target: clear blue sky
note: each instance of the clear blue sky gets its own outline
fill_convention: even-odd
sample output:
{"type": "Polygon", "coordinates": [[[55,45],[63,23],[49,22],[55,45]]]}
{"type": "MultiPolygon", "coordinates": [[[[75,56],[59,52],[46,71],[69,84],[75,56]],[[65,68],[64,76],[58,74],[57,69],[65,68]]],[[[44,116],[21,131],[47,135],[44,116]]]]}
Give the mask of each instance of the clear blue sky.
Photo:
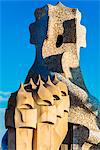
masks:
{"type": "MultiPolygon", "coordinates": [[[[1,95],[3,95],[2,92],[12,91],[16,91],[19,87],[20,81],[24,82],[24,81],[29,69],[33,63],[34,62],[35,54],[35,50],[34,46],[29,43],[29,24],[33,22],[34,22],[34,11],[35,9],[43,6],[48,3],[55,5],[58,1],[56,0],[49,0],[23,1],[7,1],[3,0],[1,1],[0,2],[0,55],[0,87],[1,95]]],[[[62,0],[60,1],[65,5],[69,7],[78,8],[82,13],[82,21],[81,23],[85,25],[87,29],[87,47],[83,49],[84,48],[81,49],[80,54],[80,61],[81,67],[85,82],[90,92],[100,100],[100,60],[99,62],[100,56],[100,18],[100,1],[92,0],[64,0],[66,1],[62,0]]]]}
{"type": "MultiPolygon", "coordinates": [[[[5,0],[0,0],[0,109],[0,121],[2,122],[0,125],[0,143],[5,131],[4,122],[4,116],[5,108],[7,104],[7,100],[10,92],[16,91],[19,87],[20,81],[24,81],[29,69],[33,63],[34,62],[35,54],[35,49],[33,45],[30,45],[29,40],[29,29],[28,31],[29,24],[33,22],[35,18],[34,17],[33,13],[36,8],[41,7],[48,3],[55,4],[59,1],[55,0],[26,0],[28,1],[21,0],[23,1],[17,0],[18,1],[11,0],[13,1],[5,0]]],[[[60,1],[65,5],[69,7],[78,8],[82,13],[82,24],[86,25],[87,31],[87,48],[83,49],[81,49],[80,54],[80,61],[81,67],[85,82],[90,92],[100,100],[100,60],[99,62],[100,56],[100,4],[100,0],[96,1],[97,0],[64,0],[66,1],[62,0],[60,1]]]]}

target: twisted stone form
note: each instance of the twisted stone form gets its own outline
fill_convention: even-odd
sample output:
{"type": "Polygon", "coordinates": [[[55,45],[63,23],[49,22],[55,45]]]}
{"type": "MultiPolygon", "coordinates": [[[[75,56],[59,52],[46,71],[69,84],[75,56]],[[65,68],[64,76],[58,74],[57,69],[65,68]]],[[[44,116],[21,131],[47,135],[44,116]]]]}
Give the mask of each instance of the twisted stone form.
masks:
{"type": "Polygon", "coordinates": [[[49,4],[42,8],[36,9],[35,13],[36,21],[30,24],[29,28],[30,32],[30,40],[31,44],[35,44],[36,48],[36,56],[35,61],[29,71],[24,84],[21,85],[18,91],[12,94],[9,100],[8,107],[6,111],[6,128],[8,128],[8,149],[11,150],[77,150],[100,150],[100,105],[98,105],[98,100],[90,94],[85,85],[81,71],[79,62],[80,58],[80,47],[86,47],[86,30],[84,26],[80,24],[81,18],[81,14],[79,10],[67,7],[60,3],[56,4],[58,5],[53,6],[49,4]]]}
{"type": "Polygon", "coordinates": [[[39,80],[37,85],[36,86],[33,82],[31,78],[29,84],[21,84],[19,89],[16,94],[14,98],[13,94],[12,94],[9,100],[8,109],[6,109],[6,128],[8,128],[8,150],[55,150],[59,149],[67,133],[68,129],[68,114],[70,105],[67,86],[62,82],[56,79],[54,79],[52,83],[49,76],[48,81],[44,83],[39,76],[39,80]],[[14,102],[13,104],[11,103],[14,102]]]}

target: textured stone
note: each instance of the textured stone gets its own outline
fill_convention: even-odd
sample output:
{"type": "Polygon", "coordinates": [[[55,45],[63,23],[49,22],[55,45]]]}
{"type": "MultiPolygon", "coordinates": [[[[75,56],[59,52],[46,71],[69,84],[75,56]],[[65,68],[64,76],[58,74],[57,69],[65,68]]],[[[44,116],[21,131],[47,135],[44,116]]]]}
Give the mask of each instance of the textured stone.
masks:
{"type": "Polygon", "coordinates": [[[57,120],[56,106],[55,105],[53,106],[41,106],[40,110],[41,114],[40,116],[41,118],[40,119],[43,124],[43,122],[46,123],[44,122],[55,124],[57,120]]]}
{"type": "Polygon", "coordinates": [[[40,76],[37,85],[35,85],[31,79],[29,83],[25,84],[21,84],[16,94],[16,98],[14,94],[15,102],[16,105],[12,105],[12,108],[11,105],[12,100],[11,102],[12,95],[8,107],[9,109],[6,110],[6,128],[8,128],[8,149],[11,150],[11,149],[16,150],[22,149],[23,150],[54,150],[59,149],[59,148],[67,133],[68,129],[68,116],[69,104],[68,89],[64,86],[65,84],[60,81],[57,81],[55,85],[48,76],[48,80],[45,84],[42,80],[40,76]],[[68,94],[62,96],[62,91],[68,94]],[[61,85],[62,85],[63,85],[63,89],[61,89],[61,85]],[[65,105],[67,109],[65,112],[65,105]]]}
{"type": "Polygon", "coordinates": [[[62,144],[61,146],[61,150],[68,150],[68,145],[66,144],[62,144]]]}
{"type": "Polygon", "coordinates": [[[74,150],[87,149],[95,150],[99,149],[99,145],[100,139],[99,135],[100,133],[100,108],[97,103],[95,98],[89,94],[84,82],[79,63],[80,47],[86,47],[86,30],[84,26],[80,24],[81,18],[81,14],[78,9],[69,8],[60,3],[56,4],[58,5],[53,6],[49,4],[43,7],[36,10],[35,13],[36,21],[30,25],[29,29],[30,31],[30,40],[31,44],[35,44],[36,48],[36,57],[34,63],[30,69],[25,81],[25,84],[20,86],[19,90],[11,95],[6,112],[6,126],[8,129],[8,144],[9,149],[15,149],[15,142],[17,142],[17,149],[24,149],[37,150],[50,150],[67,149],[67,147],[74,150]],[[22,143],[21,140],[23,135],[25,136],[22,143]],[[68,120],[71,125],[68,128],[68,120]],[[72,132],[70,133],[67,134],[67,130],[72,132]],[[65,145],[60,145],[63,143],[65,145]],[[54,78],[55,73],[56,77],[54,78]],[[23,127],[20,129],[19,127],[23,127]]]}

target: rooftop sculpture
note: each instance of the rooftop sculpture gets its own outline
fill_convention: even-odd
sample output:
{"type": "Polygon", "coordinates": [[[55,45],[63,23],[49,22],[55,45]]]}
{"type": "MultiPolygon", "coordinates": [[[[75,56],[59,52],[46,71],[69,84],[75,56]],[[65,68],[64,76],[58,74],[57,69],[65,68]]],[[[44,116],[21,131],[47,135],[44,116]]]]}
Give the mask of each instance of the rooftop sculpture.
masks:
{"type": "Polygon", "coordinates": [[[11,150],[43,150],[54,150],[59,149],[67,133],[68,129],[68,119],[69,105],[70,105],[69,101],[68,90],[65,84],[65,83],[62,82],[55,78],[53,84],[48,76],[48,80],[45,84],[41,79],[39,75],[39,80],[37,85],[36,86],[33,82],[31,78],[29,84],[21,84],[19,89],[14,100],[16,104],[12,106],[12,104],[13,94],[11,97],[9,101],[8,108],[6,111],[6,128],[8,128],[8,149],[11,150]]]}
{"type": "Polygon", "coordinates": [[[84,26],[80,24],[81,18],[81,14],[78,9],[71,8],[67,7],[60,3],[56,4],[58,5],[53,6],[49,4],[42,8],[36,9],[35,13],[36,21],[30,25],[29,29],[30,31],[30,40],[31,44],[35,44],[36,48],[36,56],[35,61],[30,70],[27,76],[24,84],[21,84],[19,90],[16,92],[11,94],[6,112],[6,128],[8,128],[8,149],[11,150],[59,150],[81,150],[100,150],[100,108],[97,103],[97,101],[88,91],[85,85],[82,75],[79,62],[80,58],[80,47],[86,47],[86,30],[84,26]]]}

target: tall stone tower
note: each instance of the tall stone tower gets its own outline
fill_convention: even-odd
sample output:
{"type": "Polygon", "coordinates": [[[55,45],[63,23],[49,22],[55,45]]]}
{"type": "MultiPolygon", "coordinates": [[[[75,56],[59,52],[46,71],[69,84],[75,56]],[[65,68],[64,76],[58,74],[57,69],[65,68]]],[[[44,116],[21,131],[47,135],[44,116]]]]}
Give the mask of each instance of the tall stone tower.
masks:
{"type": "Polygon", "coordinates": [[[60,3],[56,4],[58,5],[53,6],[49,4],[42,8],[36,9],[35,13],[36,21],[30,24],[29,28],[30,32],[30,40],[31,44],[35,44],[36,50],[36,56],[35,61],[29,71],[24,84],[21,84],[19,89],[14,93],[12,93],[8,103],[8,107],[6,111],[6,117],[5,121],[6,123],[6,128],[8,128],[8,150],[82,150],[99,150],[100,148],[100,112],[100,107],[98,106],[94,97],[90,95],[84,83],[81,71],[79,62],[80,58],[80,47],[86,47],[86,30],[84,26],[80,24],[81,18],[81,14],[78,9],[71,8],[67,7],[60,3]]]}

